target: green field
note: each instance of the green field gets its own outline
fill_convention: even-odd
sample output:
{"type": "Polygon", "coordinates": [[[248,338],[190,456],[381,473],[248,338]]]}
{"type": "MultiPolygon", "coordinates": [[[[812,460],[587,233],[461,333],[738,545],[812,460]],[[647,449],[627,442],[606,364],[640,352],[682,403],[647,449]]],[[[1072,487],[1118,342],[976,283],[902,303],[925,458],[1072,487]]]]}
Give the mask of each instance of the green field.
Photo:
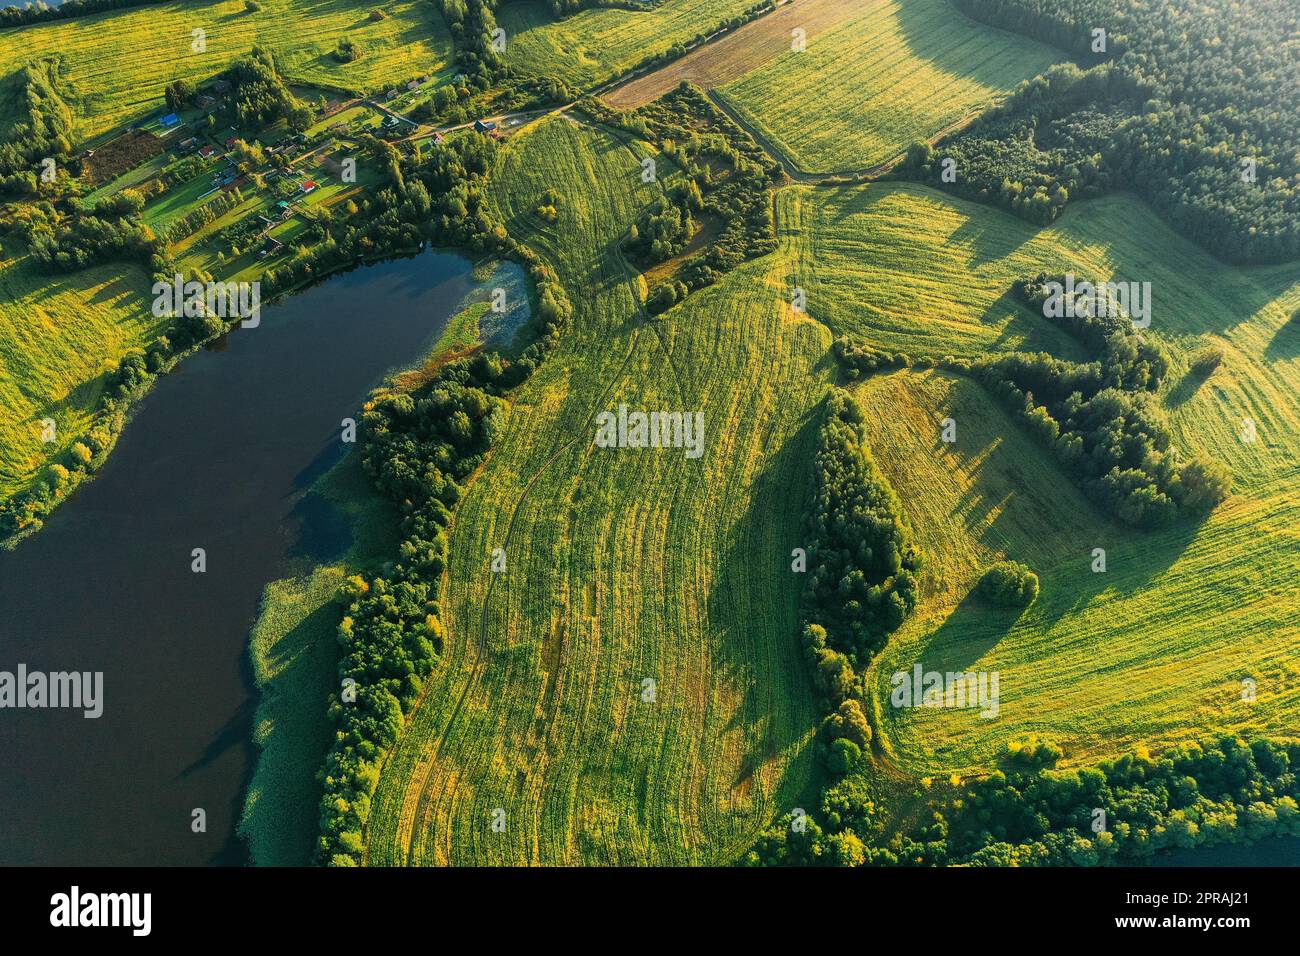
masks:
{"type": "Polygon", "coordinates": [[[892,159],[915,140],[929,138],[965,119],[1063,57],[1045,45],[975,23],[962,15],[946,0],[895,0],[865,6],[864,11],[809,39],[805,52],[787,52],[719,89],[720,96],[801,169],[808,172],[831,172],[867,169],[892,159]]]}
{"type": "Polygon", "coordinates": [[[0,419],[0,496],[7,496],[25,488],[47,463],[56,460],[87,427],[108,377],[126,351],[147,344],[171,320],[154,318],[150,310],[149,280],[141,268],[114,264],[93,267],[73,275],[48,276],[40,273],[16,241],[9,241],[0,264],[0,405],[6,412],[0,419]],[[42,442],[41,419],[55,419],[57,440],[48,444],[42,442]]]}
{"type": "Polygon", "coordinates": [[[675,43],[685,43],[754,5],[757,0],[666,0],[647,11],[633,11],[617,8],[591,8],[556,22],[543,4],[534,0],[507,3],[497,14],[497,22],[507,33],[506,63],[526,74],[546,75],[561,79],[575,89],[585,90],[624,73],[638,65],[646,57],[667,51],[675,43]]]}
{"type": "Polygon", "coordinates": [[[452,53],[450,37],[437,10],[427,0],[394,0],[382,6],[388,17],[375,23],[367,20],[367,9],[343,0],[260,0],[261,10],[247,13],[243,0],[200,0],[168,3],[0,31],[0,74],[8,74],[36,56],[62,55],[66,98],[78,114],[78,133],[86,139],[164,110],[163,87],[175,78],[204,81],[259,44],[274,52],[280,70],[291,79],[375,91],[419,75],[447,69],[452,53]],[[345,36],[362,46],[362,58],[343,65],[330,54],[345,36]],[[206,51],[194,52],[191,46],[195,28],[206,32],[206,51]]]}
{"type": "Polygon", "coordinates": [[[794,635],[798,586],[788,570],[789,552],[799,542],[814,405],[825,387],[814,370],[830,341],[824,330],[786,315],[768,264],[756,263],[698,297],[697,307],[650,326],[638,317],[639,284],[612,245],[652,194],[639,184],[637,156],[609,136],[555,117],[513,139],[495,177],[495,200],[510,228],[554,262],[566,286],[585,289],[562,344],[515,398],[506,433],[459,508],[452,537],[444,612],[449,636],[444,655],[381,778],[369,831],[370,863],[695,863],[733,861],[806,784],[811,772],[811,701],[794,635]],[[594,448],[593,415],[620,402],[643,408],[704,410],[708,440],[704,457],[689,461],[682,452],[611,451],[594,448]],[[532,211],[548,186],[560,192],[558,224],[542,224],[532,211]],[[489,573],[490,552],[505,548],[507,572],[489,573]],[[641,701],[644,678],[656,680],[656,702],[641,701]],[[507,814],[504,834],[490,829],[496,807],[507,814]]]}
{"type": "Polygon", "coordinates": [[[1087,762],[1144,743],[1156,746],[1222,730],[1288,733],[1300,711],[1300,594],[1296,592],[1300,412],[1300,333],[1287,319],[1300,301],[1300,267],[1239,269],[1223,266],[1163,225],[1144,205],[1122,196],[1081,204],[1041,231],[1002,213],[907,185],[790,190],[783,197],[794,263],[791,270],[809,289],[809,312],[835,329],[885,348],[973,357],[993,349],[1037,347],[1064,354],[1043,319],[1024,312],[1005,295],[1014,277],[1044,269],[1153,282],[1152,330],[1170,350],[1175,369],[1161,393],[1179,443],[1230,464],[1236,493],[1204,524],[1141,533],[1116,526],[1090,506],[1053,462],[974,383],[936,372],[909,372],[874,378],[857,387],[874,455],[896,488],[927,555],[925,601],[884,652],[874,670],[885,746],[897,765],[918,775],[987,767],[1006,742],[1035,732],[1059,740],[1072,760],[1087,762]],[[963,710],[893,710],[886,703],[890,675],[919,661],[928,669],[1000,671],[1003,709],[997,721],[963,710]],[[1028,562],[1042,578],[1041,598],[1020,617],[966,598],[981,570],[1001,556],[1028,562]],[[1188,373],[1189,358],[1208,343],[1220,344],[1228,357],[1207,381],[1188,373]],[[958,442],[950,447],[938,442],[938,422],[949,415],[958,422],[958,442]],[[1103,575],[1090,570],[1092,548],[1106,548],[1108,568],[1103,575]],[[1242,703],[1241,679],[1257,680],[1257,703],[1242,703]],[[1256,442],[1241,440],[1241,422],[1249,416],[1257,426],[1256,442]]]}
{"type": "Polygon", "coordinates": [[[512,142],[495,177],[496,201],[511,230],[555,262],[567,287],[589,289],[559,350],[515,398],[507,432],[461,506],[451,544],[446,613],[449,647],[381,780],[370,830],[370,863],[693,863],[731,861],[756,828],[791,806],[810,778],[806,746],[811,728],[794,623],[799,584],[789,578],[788,553],[800,540],[813,410],[835,376],[826,352],[833,333],[912,354],[974,358],[996,350],[1039,349],[1082,360],[1082,346],[1011,299],[1013,279],[1043,269],[1154,283],[1153,334],[1170,348],[1174,369],[1162,393],[1178,440],[1233,467],[1237,492],[1206,524],[1146,533],[1120,528],[1086,501],[1050,458],[971,381],[934,371],[894,373],[856,385],[874,455],[898,491],[926,556],[922,603],[873,669],[877,691],[918,660],[930,667],[1001,671],[1002,716],[987,722],[971,711],[891,711],[878,695],[875,718],[890,767],[915,775],[986,768],[1007,741],[1035,732],[1061,740],[1071,760],[1090,761],[1145,742],[1156,746],[1222,727],[1283,733],[1300,710],[1300,600],[1292,583],[1300,571],[1296,386],[1300,345],[1287,318],[1300,301],[1300,268],[1226,268],[1164,226],[1147,207],[1124,195],[1076,205],[1048,229],[913,185],[788,187],[777,194],[781,246],[646,325],[615,242],[649,195],[637,187],[629,147],[557,117],[512,142]],[[600,452],[591,445],[593,415],[623,400],[633,407],[702,409],[712,424],[709,452],[696,464],[674,455],[600,452]],[[1020,619],[967,598],[981,570],[1003,556],[1029,562],[1043,579],[1043,595],[1020,619]],[[1207,383],[1186,378],[1191,355],[1213,341],[1229,355],[1207,383]],[[542,224],[532,211],[546,187],[561,189],[559,224],[542,224]],[[1243,414],[1255,418],[1260,440],[1244,445],[1234,430],[1243,414]],[[955,447],[938,442],[939,420],[950,415],[960,423],[955,447]],[[659,703],[640,703],[637,688],[644,676],[658,680],[659,703]],[[807,289],[806,317],[785,305],[795,285],[807,289]],[[1241,677],[1259,681],[1258,703],[1240,703],[1241,677]],[[503,577],[487,570],[496,546],[513,562],[503,577]],[[1107,549],[1107,573],[1089,571],[1094,546],[1107,549]],[[489,827],[495,809],[505,811],[506,832],[489,827]]]}

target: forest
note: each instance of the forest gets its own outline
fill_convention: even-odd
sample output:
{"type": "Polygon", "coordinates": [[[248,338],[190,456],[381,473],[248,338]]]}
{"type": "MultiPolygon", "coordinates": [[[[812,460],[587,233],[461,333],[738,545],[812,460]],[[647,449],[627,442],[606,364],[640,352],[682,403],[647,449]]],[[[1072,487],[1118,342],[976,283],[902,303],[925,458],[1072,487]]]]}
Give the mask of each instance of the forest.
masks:
{"type": "Polygon", "coordinates": [[[1300,32],[1300,10],[1286,0],[1263,0],[1249,4],[1215,0],[1193,6],[1149,0],[956,0],[960,9],[976,19],[1057,45],[1079,58],[1023,85],[1008,100],[929,152],[920,143],[909,153],[909,174],[940,187],[1009,208],[1035,222],[1050,222],[1070,199],[1109,189],[1132,189],[1149,202],[1177,229],[1226,261],[1256,264],[1287,261],[1300,256],[1300,139],[1292,118],[1300,113],[1300,85],[1291,48],[1276,39],[1300,32]],[[955,180],[943,178],[942,158],[956,159],[955,180]]]}

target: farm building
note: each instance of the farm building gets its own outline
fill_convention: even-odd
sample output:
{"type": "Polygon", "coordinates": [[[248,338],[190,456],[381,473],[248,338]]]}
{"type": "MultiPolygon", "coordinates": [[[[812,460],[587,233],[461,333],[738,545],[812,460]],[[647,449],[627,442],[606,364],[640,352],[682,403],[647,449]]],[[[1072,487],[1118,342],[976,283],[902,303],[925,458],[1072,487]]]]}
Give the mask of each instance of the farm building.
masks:
{"type": "Polygon", "coordinates": [[[190,151],[196,148],[198,144],[197,138],[191,137],[181,141],[177,146],[183,151],[190,151]]]}
{"type": "Polygon", "coordinates": [[[215,153],[215,148],[210,145],[205,145],[199,149],[199,155],[205,158],[211,158],[215,153]]]}
{"type": "Polygon", "coordinates": [[[475,121],[474,126],[475,131],[482,133],[488,133],[496,129],[497,125],[494,121],[480,119],[475,121]]]}
{"type": "Polygon", "coordinates": [[[217,102],[215,98],[206,94],[201,94],[196,98],[195,103],[198,108],[207,110],[215,107],[217,102]]]}
{"type": "Polygon", "coordinates": [[[310,179],[306,179],[300,184],[299,188],[304,194],[308,194],[315,190],[318,186],[318,183],[310,179]]]}
{"type": "Polygon", "coordinates": [[[179,125],[180,119],[176,113],[171,113],[160,117],[159,121],[160,125],[169,128],[179,125]]]}

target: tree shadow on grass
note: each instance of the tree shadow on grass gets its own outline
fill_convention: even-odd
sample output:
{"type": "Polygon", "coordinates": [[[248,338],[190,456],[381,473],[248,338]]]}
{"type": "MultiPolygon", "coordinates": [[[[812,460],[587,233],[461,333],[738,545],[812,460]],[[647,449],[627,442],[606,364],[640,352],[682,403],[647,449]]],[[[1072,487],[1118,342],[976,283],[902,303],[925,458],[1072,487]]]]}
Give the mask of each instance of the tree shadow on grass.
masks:
{"type": "Polygon", "coordinates": [[[968,670],[1000,642],[1024,613],[1027,609],[996,606],[980,598],[972,591],[952,611],[942,624],[931,633],[914,658],[926,671],[955,672],[968,670]]]}
{"type": "Polygon", "coordinates": [[[785,753],[790,759],[772,796],[773,817],[810,792],[815,769],[812,748],[804,745],[815,725],[814,692],[800,644],[799,607],[806,575],[791,571],[791,549],[805,546],[804,526],[813,486],[812,461],[824,409],[820,403],[805,413],[794,434],[778,447],[770,450],[765,466],[756,477],[745,512],[728,530],[726,551],[720,557],[717,577],[707,599],[707,619],[718,635],[714,666],[745,693],[727,726],[749,730],[752,738],[733,785],[748,790],[752,779],[763,766],[785,753]],[[767,595],[772,623],[763,628],[739,611],[760,595],[767,595]],[[783,683],[764,675],[752,657],[756,652],[767,656],[774,666],[786,671],[783,683]],[[765,629],[772,646],[755,648],[756,635],[765,629]]]}
{"type": "Polygon", "coordinates": [[[1273,361],[1282,361],[1300,357],[1300,311],[1297,311],[1296,316],[1280,327],[1265,349],[1264,358],[1273,361]]]}
{"type": "Polygon", "coordinates": [[[1180,407],[1192,398],[1213,373],[1213,369],[1191,368],[1168,393],[1164,403],[1171,410],[1180,407]]]}

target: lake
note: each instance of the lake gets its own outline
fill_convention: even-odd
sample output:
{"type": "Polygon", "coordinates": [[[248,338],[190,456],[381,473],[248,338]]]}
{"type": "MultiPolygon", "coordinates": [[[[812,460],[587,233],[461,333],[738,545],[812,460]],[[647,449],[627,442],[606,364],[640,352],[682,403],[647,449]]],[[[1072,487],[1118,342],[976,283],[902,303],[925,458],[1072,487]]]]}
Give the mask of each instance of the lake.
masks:
{"type": "Polygon", "coordinates": [[[250,740],[255,694],[247,660],[247,640],[263,587],[338,540],[321,508],[297,507],[307,486],[346,452],[339,427],[387,372],[419,361],[474,288],[470,262],[456,255],[428,252],[411,258],[362,267],[264,309],[260,327],[235,330],[213,347],[186,359],[142,400],[101,472],[52,515],[43,529],[0,557],[0,671],[103,671],[105,708],[99,719],[86,719],[80,710],[0,710],[0,864],[241,864],[246,854],[234,831],[256,754],[250,740]],[[206,572],[190,569],[195,547],[206,550],[206,572]],[[206,833],[191,829],[194,809],[206,811],[206,833]]]}

